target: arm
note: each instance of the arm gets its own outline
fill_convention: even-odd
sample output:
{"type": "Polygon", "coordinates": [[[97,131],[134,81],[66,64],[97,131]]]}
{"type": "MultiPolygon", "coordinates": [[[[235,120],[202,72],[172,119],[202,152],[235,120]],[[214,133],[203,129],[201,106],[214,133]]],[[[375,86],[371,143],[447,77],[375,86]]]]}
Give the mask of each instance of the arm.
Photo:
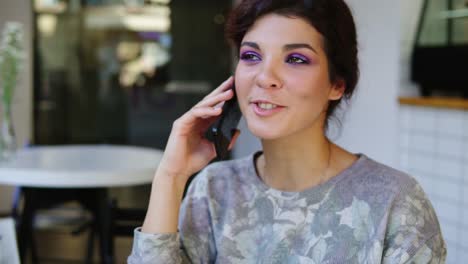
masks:
{"type": "Polygon", "coordinates": [[[382,263],[394,264],[399,263],[444,263],[446,255],[446,247],[442,235],[437,217],[433,208],[422,189],[415,181],[414,185],[407,188],[401,192],[395,200],[388,220],[383,259],[382,263]]]}
{"type": "Polygon", "coordinates": [[[413,256],[404,263],[415,263],[441,264],[445,263],[446,256],[447,252],[441,234],[437,234],[426,241],[423,246],[419,248],[413,256]]]}
{"type": "Polygon", "coordinates": [[[128,260],[129,264],[160,263],[212,263],[216,254],[207,196],[205,187],[207,183],[204,169],[193,181],[182,204],[180,209],[179,232],[165,233],[148,233],[142,232],[139,229],[135,230],[135,236],[132,253],[128,260]]]}
{"type": "MultiPolygon", "coordinates": [[[[213,144],[203,137],[204,132],[217,118],[222,113],[219,104],[232,98],[233,94],[229,88],[232,84],[232,78],[230,78],[221,85],[190,110],[174,122],[164,154],[154,177],[148,209],[141,231],[136,230],[132,253],[128,260],[129,263],[184,263],[185,253],[179,250],[179,245],[183,242],[183,238],[179,239],[177,232],[177,226],[183,191],[190,176],[205,167],[216,155],[213,144]]],[[[231,148],[237,138],[237,134],[231,142],[231,148]]]]}
{"type": "Polygon", "coordinates": [[[190,263],[184,251],[180,250],[180,239],[177,230],[177,225],[183,190],[182,184],[178,184],[176,178],[165,175],[158,177],[158,172],[153,181],[150,199],[150,205],[148,209],[142,229],[135,230],[133,246],[132,252],[127,261],[129,264],[162,263],[190,263]]]}

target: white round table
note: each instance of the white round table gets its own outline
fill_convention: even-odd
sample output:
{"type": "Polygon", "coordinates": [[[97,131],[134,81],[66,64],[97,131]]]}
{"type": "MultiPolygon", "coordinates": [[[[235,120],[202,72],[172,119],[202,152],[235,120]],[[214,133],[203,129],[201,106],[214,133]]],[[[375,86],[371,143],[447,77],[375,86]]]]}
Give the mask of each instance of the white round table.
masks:
{"type": "Polygon", "coordinates": [[[161,150],[147,148],[128,146],[98,145],[65,145],[63,146],[41,146],[22,149],[18,151],[13,159],[5,163],[0,163],[0,184],[30,187],[65,188],[113,187],[138,185],[151,183],[155,171],[163,154],[161,150]]]}
{"type": "MultiPolygon", "coordinates": [[[[131,186],[151,183],[156,169],[163,155],[161,150],[147,148],[128,146],[100,145],[63,145],[61,146],[40,146],[27,148],[19,150],[13,158],[7,162],[0,163],[0,184],[19,186],[24,199],[23,212],[17,220],[19,225],[18,239],[21,258],[24,260],[27,249],[31,248],[33,264],[38,262],[34,244],[33,229],[34,216],[37,210],[50,207],[68,200],[76,200],[94,215],[93,230],[91,234],[96,233],[99,239],[101,263],[114,263],[113,239],[112,232],[113,214],[108,195],[107,188],[121,186],[131,186]]],[[[92,252],[88,251],[87,261],[91,262],[92,252]]]]}

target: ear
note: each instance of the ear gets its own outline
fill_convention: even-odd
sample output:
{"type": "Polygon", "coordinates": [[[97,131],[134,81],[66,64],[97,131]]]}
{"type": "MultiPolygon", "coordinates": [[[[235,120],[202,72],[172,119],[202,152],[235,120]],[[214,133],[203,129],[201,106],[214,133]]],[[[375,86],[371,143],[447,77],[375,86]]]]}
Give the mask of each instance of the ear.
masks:
{"type": "Polygon", "coordinates": [[[341,99],[345,91],[346,85],[344,81],[344,80],[341,79],[331,86],[331,89],[329,95],[329,100],[337,100],[341,99]]]}

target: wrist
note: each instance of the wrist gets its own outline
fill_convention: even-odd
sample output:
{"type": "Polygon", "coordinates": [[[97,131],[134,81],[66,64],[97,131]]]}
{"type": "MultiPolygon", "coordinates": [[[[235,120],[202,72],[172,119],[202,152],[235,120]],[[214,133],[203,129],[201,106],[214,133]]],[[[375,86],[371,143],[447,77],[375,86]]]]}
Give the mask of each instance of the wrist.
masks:
{"type": "Polygon", "coordinates": [[[172,189],[170,190],[175,190],[182,194],[188,181],[188,177],[182,174],[177,173],[168,171],[163,169],[158,169],[154,177],[153,181],[153,185],[160,186],[166,189],[167,190],[172,189]]]}

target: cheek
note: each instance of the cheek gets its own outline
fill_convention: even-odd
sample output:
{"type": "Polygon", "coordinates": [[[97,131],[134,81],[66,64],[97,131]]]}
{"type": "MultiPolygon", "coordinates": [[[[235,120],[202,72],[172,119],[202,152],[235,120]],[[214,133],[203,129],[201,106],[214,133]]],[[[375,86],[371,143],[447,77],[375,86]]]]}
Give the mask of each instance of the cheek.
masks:
{"type": "Polygon", "coordinates": [[[248,79],[244,73],[237,66],[235,74],[235,79],[234,84],[235,82],[235,88],[238,100],[242,113],[245,114],[245,109],[248,105],[249,85],[248,79]]]}
{"type": "Polygon", "coordinates": [[[296,98],[300,101],[308,101],[312,100],[318,96],[319,95],[320,85],[315,80],[311,80],[310,77],[308,78],[295,78],[291,80],[290,81],[288,87],[292,87],[289,90],[289,94],[290,94],[295,98],[296,98]]]}
{"type": "Polygon", "coordinates": [[[252,80],[255,76],[256,70],[250,67],[247,67],[241,63],[239,63],[236,68],[235,73],[235,82],[243,83],[247,83],[252,81],[252,80]]]}
{"type": "Polygon", "coordinates": [[[328,91],[330,86],[331,86],[326,77],[322,72],[317,71],[315,72],[311,72],[305,73],[290,79],[291,87],[295,87],[298,89],[294,89],[295,96],[302,98],[306,100],[321,100],[324,98],[328,98],[328,91]]]}
{"type": "Polygon", "coordinates": [[[247,84],[247,80],[246,75],[243,73],[242,68],[241,70],[239,66],[236,69],[234,79],[234,83],[236,90],[238,96],[241,97],[246,93],[247,84]]]}
{"type": "Polygon", "coordinates": [[[297,81],[300,79],[296,79],[292,87],[296,87],[296,89],[291,89],[289,92],[291,98],[295,98],[295,104],[300,107],[295,108],[298,112],[318,113],[322,111],[325,106],[328,102],[327,84],[316,79],[311,79],[310,77],[302,79],[302,81],[297,81]]]}

